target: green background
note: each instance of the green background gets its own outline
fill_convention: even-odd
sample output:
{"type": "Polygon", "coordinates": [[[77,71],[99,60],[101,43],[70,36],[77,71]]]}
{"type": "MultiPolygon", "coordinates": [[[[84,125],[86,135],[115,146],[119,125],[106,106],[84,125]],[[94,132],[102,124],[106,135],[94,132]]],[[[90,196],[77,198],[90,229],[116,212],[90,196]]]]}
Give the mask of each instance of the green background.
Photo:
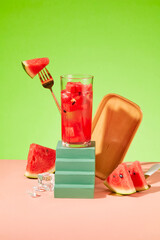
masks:
{"type": "Polygon", "coordinates": [[[0,13],[1,33],[0,42],[1,50],[0,61],[1,71],[0,94],[0,159],[26,159],[31,142],[54,148],[61,137],[60,116],[50,92],[42,87],[37,75],[33,80],[26,74],[21,65],[21,61],[41,57],[47,57],[51,60],[48,68],[55,80],[55,84],[53,90],[60,102],[60,75],[71,73],[84,73],[94,75],[94,97],[93,116],[103,96],[109,93],[117,93],[138,104],[143,112],[143,120],[125,158],[125,161],[159,161],[160,149],[159,143],[160,125],[160,70],[160,1],[150,0],[107,0],[87,1],[55,0],[49,1],[35,0],[13,1],[9,0],[1,3],[0,13]]]}

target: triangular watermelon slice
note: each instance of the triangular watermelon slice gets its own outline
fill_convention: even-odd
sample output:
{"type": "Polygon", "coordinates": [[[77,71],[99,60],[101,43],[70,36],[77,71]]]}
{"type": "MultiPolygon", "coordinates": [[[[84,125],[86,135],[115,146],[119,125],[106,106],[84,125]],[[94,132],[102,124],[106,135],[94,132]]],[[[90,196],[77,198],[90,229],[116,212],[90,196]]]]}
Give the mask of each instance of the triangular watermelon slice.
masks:
{"type": "Polygon", "coordinates": [[[141,165],[139,161],[136,161],[132,163],[133,164],[129,166],[128,169],[133,182],[134,186],[136,189],[136,191],[142,191],[148,189],[149,187],[144,176],[144,173],[143,173],[141,165]]]}
{"type": "Polygon", "coordinates": [[[124,163],[123,163],[119,165],[118,166],[107,178],[104,183],[110,190],[114,192],[119,194],[126,195],[132,194],[136,192],[136,190],[133,183],[130,175],[128,171],[127,165],[124,163]]]}
{"type": "Polygon", "coordinates": [[[47,58],[37,58],[33,59],[24,61],[22,61],[22,65],[27,74],[32,78],[36,77],[34,76],[36,75],[45,67],[49,64],[49,59],[47,58]]]}
{"type": "Polygon", "coordinates": [[[30,147],[28,155],[28,159],[25,174],[25,176],[29,178],[38,178],[38,174],[40,173],[47,172],[53,173],[55,170],[56,151],[52,149],[36,144],[31,144],[30,147]]]}

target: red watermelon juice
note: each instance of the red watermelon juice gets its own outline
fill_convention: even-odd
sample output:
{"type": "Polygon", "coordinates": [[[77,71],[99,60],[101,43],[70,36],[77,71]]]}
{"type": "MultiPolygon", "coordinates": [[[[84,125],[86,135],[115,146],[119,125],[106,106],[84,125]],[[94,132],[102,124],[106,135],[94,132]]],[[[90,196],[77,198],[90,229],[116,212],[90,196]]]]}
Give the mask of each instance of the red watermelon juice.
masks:
{"type": "MultiPolygon", "coordinates": [[[[67,83],[65,78],[64,82],[67,84],[62,85],[61,96],[61,118],[62,138],[62,142],[64,146],[69,147],[85,147],[90,145],[91,141],[91,134],[92,112],[92,102],[93,96],[92,83],[93,77],[91,76],[84,81],[84,78],[71,75],[68,75],[73,77],[68,79],[67,78],[67,83]]],[[[61,82],[63,80],[61,77],[61,82]]]]}

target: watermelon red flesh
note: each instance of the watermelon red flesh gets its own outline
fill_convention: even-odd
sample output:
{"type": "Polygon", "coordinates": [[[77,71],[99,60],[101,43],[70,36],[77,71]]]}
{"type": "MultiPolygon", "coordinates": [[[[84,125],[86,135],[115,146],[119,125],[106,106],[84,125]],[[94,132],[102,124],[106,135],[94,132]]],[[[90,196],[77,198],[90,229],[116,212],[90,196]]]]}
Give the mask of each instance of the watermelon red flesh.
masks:
{"type": "Polygon", "coordinates": [[[38,145],[39,144],[31,144],[30,147],[28,155],[28,159],[25,174],[25,176],[31,178],[37,178],[39,173],[47,172],[51,172],[50,173],[55,171],[55,167],[56,151],[52,149],[38,145]]]}
{"type": "Polygon", "coordinates": [[[27,60],[22,62],[22,65],[27,74],[32,78],[36,77],[34,76],[36,75],[45,67],[49,64],[49,59],[47,58],[34,58],[36,59],[27,60]]]}
{"type": "Polygon", "coordinates": [[[136,191],[141,191],[145,190],[149,188],[143,173],[141,165],[139,161],[134,161],[132,165],[128,167],[129,172],[133,182],[134,186],[136,189],[136,191]]]}
{"type": "Polygon", "coordinates": [[[112,191],[119,194],[125,195],[132,194],[136,192],[136,190],[133,184],[132,180],[128,171],[127,165],[124,163],[122,163],[111,173],[105,181],[104,184],[112,191]]]}

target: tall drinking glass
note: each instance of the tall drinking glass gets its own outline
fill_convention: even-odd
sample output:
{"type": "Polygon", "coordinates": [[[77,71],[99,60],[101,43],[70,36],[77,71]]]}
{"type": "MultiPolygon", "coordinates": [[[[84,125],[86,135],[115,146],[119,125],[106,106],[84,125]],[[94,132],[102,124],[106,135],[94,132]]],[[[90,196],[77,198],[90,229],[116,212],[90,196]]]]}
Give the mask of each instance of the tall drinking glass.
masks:
{"type": "Polygon", "coordinates": [[[62,142],[63,146],[70,147],[86,147],[90,145],[91,141],[91,134],[92,112],[93,87],[92,89],[93,81],[93,76],[89,75],[62,75],[61,78],[61,120],[62,142]]]}

